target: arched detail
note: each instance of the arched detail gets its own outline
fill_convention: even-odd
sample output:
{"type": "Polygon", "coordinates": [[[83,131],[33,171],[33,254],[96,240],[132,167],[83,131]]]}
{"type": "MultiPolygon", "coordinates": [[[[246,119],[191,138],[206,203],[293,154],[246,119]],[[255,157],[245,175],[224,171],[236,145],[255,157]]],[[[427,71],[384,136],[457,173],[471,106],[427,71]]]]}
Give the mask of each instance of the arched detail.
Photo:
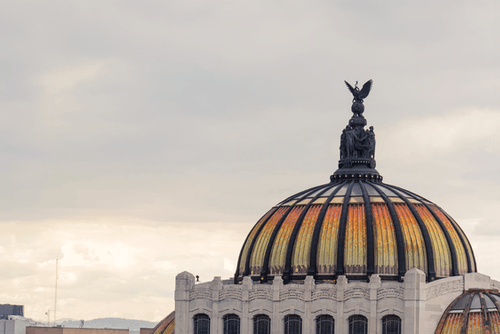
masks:
{"type": "Polygon", "coordinates": [[[330,315],[323,314],[316,317],[315,321],[316,325],[316,334],[334,334],[335,330],[335,323],[334,318],[330,315]]]}
{"type": "Polygon", "coordinates": [[[387,315],[382,318],[382,334],[401,334],[402,332],[402,324],[401,319],[398,315],[390,314],[392,315],[387,315]]]}
{"type": "Polygon", "coordinates": [[[200,313],[193,316],[193,322],[194,334],[210,334],[210,318],[208,315],[200,313]]]}
{"type": "Polygon", "coordinates": [[[259,314],[253,317],[253,334],[270,334],[271,332],[271,320],[269,316],[265,314],[259,314]]]}
{"type": "Polygon", "coordinates": [[[347,190],[344,198],[342,210],[339,227],[339,233],[337,255],[337,267],[335,273],[336,276],[343,275],[345,271],[344,265],[345,243],[346,226],[349,206],[350,197],[354,183],[352,180],[347,190]]]}
{"type": "Polygon", "coordinates": [[[284,334],[302,334],[302,318],[298,315],[292,314],[290,315],[286,315],[284,318],[284,334]]]}
{"type": "Polygon", "coordinates": [[[368,322],[366,317],[358,314],[359,315],[353,315],[348,318],[348,325],[349,329],[348,333],[351,334],[366,334],[368,333],[367,328],[368,330],[368,322]]]}
{"type": "Polygon", "coordinates": [[[223,316],[223,334],[240,334],[240,318],[238,315],[234,314],[227,314],[223,316]]]}

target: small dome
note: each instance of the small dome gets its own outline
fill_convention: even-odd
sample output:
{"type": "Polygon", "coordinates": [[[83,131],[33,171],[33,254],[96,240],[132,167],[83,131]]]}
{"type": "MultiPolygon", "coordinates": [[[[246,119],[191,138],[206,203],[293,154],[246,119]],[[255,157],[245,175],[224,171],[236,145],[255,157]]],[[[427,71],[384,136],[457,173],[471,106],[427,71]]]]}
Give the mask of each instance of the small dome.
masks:
{"type": "MultiPolygon", "coordinates": [[[[234,281],[241,281],[244,276],[249,276],[256,280],[265,281],[276,275],[282,275],[285,283],[291,280],[302,280],[307,275],[314,275],[316,280],[333,280],[339,275],[345,275],[352,279],[366,279],[373,274],[378,274],[383,279],[401,279],[408,270],[417,268],[425,272],[429,281],[443,277],[454,276],[476,271],[476,263],[470,243],[458,224],[440,207],[420,196],[402,188],[382,183],[382,177],[375,168],[375,134],[372,126],[365,130],[366,120],[357,108],[341,135],[339,168],[330,178],[330,183],[308,189],[289,197],[276,205],[261,218],[249,233],[241,250],[234,281]]],[[[361,104],[372,86],[369,80],[361,91],[348,85],[355,98],[354,103],[361,104]]]]}
{"type": "Polygon", "coordinates": [[[150,334],[174,334],[175,324],[175,311],[173,311],[166,317],[156,325],[152,331],[151,330],[150,334]]]}
{"type": "Polygon", "coordinates": [[[474,333],[500,333],[500,293],[496,290],[468,290],[463,293],[453,301],[445,311],[438,324],[435,334],[474,333]]]}

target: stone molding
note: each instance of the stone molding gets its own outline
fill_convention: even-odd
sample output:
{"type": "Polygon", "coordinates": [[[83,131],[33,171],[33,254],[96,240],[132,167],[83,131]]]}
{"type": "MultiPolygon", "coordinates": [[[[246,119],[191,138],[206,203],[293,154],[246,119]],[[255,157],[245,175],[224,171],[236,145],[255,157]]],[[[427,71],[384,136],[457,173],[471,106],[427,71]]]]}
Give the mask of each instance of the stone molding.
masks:
{"type": "Polygon", "coordinates": [[[429,283],[427,287],[427,292],[426,299],[429,300],[440,296],[446,294],[455,292],[459,292],[461,293],[464,289],[464,282],[462,276],[453,277],[443,281],[439,280],[429,283]]]}
{"type": "Polygon", "coordinates": [[[320,314],[330,314],[335,319],[335,332],[342,333],[348,331],[348,316],[360,313],[369,319],[369,333],[380,333],[382,317],[389,314],[399,315],[403,322],[403,333],[408,334],[420,334],[434,331],[444,307],[466,289],[500,289],[500,282],[491,280],[489,276],[477,273],[471,273],[460,276],[443,278],[427,283],[425,273],[415,268],[407,272],[402,282],[392,281],[382,281],[378,275],[372,275],[369,281],[350,281],[344,276],[339,276],[335,283],[316,283],[312,276],[307,276],[302,284],[293,283],[285,285],[281,276],[277,276],[271,281],[264,284],[245,276],[242,283],[236,284],[231,280],[222,280],[219,276],[208,282],[196,283],[193,275],[183,272],[176,277],[175,303],[176,320],[176,334],[188,334],[193,332],[192,317],[197,313],[206,313],[211,319],[211,333],[221,333],[223,324],[222,319],[225,314],[234,313],[240,315],[242,334],[251,333],[253,317],[258,314],[267,314],[271,319],[273,333],[283,333],[283,318],[288,314],[299,314],[303,319],[303,332],[314,332],[314,319],[320,314]]]}

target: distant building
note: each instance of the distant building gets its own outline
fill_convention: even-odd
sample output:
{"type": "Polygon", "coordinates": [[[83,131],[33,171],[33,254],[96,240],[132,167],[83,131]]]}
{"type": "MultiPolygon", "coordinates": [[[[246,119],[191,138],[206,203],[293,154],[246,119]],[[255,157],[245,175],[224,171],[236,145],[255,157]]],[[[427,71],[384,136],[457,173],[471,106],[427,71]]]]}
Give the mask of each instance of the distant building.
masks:
{"type": "Polygon", "coordinates": [[[1,304],[0,304],[0,318],[10,315],[24,316],[24,306],[22,305],[1,304]]]}
{"type": "Polygon", "coordinates": [[[20,305],[0,304],[0,334],[25,334],[26,326],[33,326],[37,324],[37,323],[30,319],[24,317],[24,305],[20,305]]]}
{"type": "Polygon", "coordinates": [[[14,315],[8,315],[1,319],[0,320],[0,334],[26,334],[26,326],[36,326],[39,324],[31,319],[26,318],[22,316],[14,315]]]}
{"type": "Polygon", "coordinates": [[[26,329],[25,334],[129,334],[129,329],[109,329],[103,328],[105,329],[87,328],[72,328],[59,326],[55,327],[37,327],[28,326],[26,329]]]}

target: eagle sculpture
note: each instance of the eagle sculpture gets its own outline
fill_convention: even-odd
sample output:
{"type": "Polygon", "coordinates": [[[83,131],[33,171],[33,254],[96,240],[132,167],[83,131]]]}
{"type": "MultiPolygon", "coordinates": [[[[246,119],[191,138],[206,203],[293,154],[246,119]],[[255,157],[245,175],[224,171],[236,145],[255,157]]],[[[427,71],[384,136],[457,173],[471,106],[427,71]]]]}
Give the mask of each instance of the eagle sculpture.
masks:
{"type": "Polygon", "coordinates": [[[373,81],[369,79],[363,86],[361,90],[357,87],[358,82],[356,80],[356,84],[354,88],[346,81],[345,82],[349,90],[350,90],[354,97],[353,102],[354,103],[356,102],[363,103],[363,99],[367,97],[368,96],[372,86],[373,81]]]}

